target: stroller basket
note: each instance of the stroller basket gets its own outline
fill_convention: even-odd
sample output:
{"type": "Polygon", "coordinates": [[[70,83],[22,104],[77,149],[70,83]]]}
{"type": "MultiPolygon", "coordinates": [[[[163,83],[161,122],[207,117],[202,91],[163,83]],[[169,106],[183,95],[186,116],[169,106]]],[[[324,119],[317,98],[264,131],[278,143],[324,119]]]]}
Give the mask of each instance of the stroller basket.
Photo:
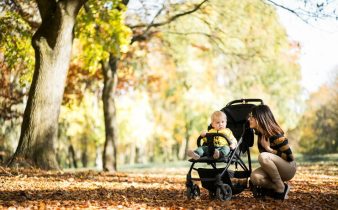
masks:
{"type": "MultiPolygon", "coordinates": [[[[248,179],[250,175],[251,174],[247,171],[237,171],[227,170],[227,173],[222,177],[222,181],[225,183],[230,183],[230,185],[232,189],[232,195],[237,194],[241,192],[245,189],[247,188],[248,179]]],[[[201,180],[202,187],[212,192],[215,192],[217,187],[215,184],[216,174],[218,174],[222,173],[225,169],[226,168],[209,169],[203,168],[198,168],[197,171],[201,180]]]]}

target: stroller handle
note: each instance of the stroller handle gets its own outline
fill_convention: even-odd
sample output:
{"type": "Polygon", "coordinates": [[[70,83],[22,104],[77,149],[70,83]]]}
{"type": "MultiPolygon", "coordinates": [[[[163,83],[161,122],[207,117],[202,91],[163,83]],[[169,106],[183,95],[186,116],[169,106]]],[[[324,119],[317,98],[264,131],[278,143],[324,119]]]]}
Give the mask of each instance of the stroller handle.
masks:
{"type": "Polygon", "coordinates": [[[262,104],[264,104],[262,99],[248,98],[250,99],[242,99],[234,100],[228,103],[226,106],[230,106],[236,104],[247,104],[249,102],[254,102],[262,104]]]}
{"type": "MultiPolygon", "coordinates": [[[[219,136],[225,138],[229,145],[231,144],[231,142],[227,137],[225,134],[221,133],[206,133],[206,136],[205,136],[207,139],[207,145],[212,145],[213,147],[214,143],[213,141],[214,137],[219,136]]],[[[197,140],[197,146],[200,147],[201,145],[201,140],[205,137],[199,136],[197,140]]]]}

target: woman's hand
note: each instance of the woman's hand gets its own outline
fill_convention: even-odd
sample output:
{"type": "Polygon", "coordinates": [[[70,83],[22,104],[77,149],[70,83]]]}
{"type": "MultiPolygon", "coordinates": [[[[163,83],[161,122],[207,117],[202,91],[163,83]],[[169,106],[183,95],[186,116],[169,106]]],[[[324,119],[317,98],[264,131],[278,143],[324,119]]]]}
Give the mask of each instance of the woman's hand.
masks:
{"type": "Polygon", "coordinates": [[[266,151],[271,153],[273,150],[272,148],[271,150],[270,143],[266,138],[262,136],[261,141],[260,142],[262,146],[266,151]]]}
{"type": "Polygon", "coordinates": [[[200,135],[201,137],[205,137],[207,132],[206,131],[202,131],[200,135]]]}

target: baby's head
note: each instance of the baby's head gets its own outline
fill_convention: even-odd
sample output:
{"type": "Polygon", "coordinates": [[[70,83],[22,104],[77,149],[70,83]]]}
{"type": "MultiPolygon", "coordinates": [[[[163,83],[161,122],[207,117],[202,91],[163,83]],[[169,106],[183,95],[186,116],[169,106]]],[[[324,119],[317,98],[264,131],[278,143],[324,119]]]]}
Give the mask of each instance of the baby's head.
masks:
{"type": "Polygon", "coordinates": [[[226,127],[227,119],[227,118],[224,112],[220,111],[215,111],[211,116],[211,125],[214,129],[219,130],[224,129],[226,127]]]}

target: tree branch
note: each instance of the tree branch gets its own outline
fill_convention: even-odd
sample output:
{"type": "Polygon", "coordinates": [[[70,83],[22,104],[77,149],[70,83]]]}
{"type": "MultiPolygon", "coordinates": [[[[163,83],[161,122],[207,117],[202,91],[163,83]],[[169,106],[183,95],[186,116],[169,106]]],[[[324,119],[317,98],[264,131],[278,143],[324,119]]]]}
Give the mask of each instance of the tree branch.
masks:
{"type": "Polygon", "coordinates": [[[43,0],[36,0],[40,14],[42,20],[46,17],[48,16],[48,12],[50,7],[54,6],[55,8],[56,4],[56,1],[54,0],[47,0],[49,1],[43,0]]]}
{"type": "Polygon", "coordinates": [[[145,31],[145,33],[150,30],[150,29],[154,23],[155,19],[159,16],[162,11],[163,11],[164,7],[163,7],[159,10],[158,10],[157,14],[156,14],[151,22],[147,27],[145,31]]]}
{"type": "MultiPolygon", "coordinates": [[[[307,11],[303,9],[292,9],[288,7],[281,4],[279,4],[272,0],[265,0],[275,6],[285,10],[295,15],[303,21],[308,24],[310,24],[309,23],[308,19],[303,18],[305,17],[318,19],[327,18],[333,18],[337,19],[338,17],[338,16],[330,15],[329,14],[324,12],[324,7],[327,6],[327,8],[329,3],[328,3],[325,5],[324,3],[320,5],[317,4],[313,6],[317,7],[317,10],[315,11],[307,11]]],[[[332,12],[335,14],[335,11],[332,12]]]]}
{"type": "Polygon", "coordinates": [[[167,20],[162,22],[156,23],[154,23],[154,21],[150,24],[141,24],[133,26],[127,26],[132,29],[145,27],[149,28],[153,27],[157,27],[165,25],[181,17],[192,13],[198,10],[202,5],[208,1],[209,0],[203,0],[202,2],[197,5],[191,10],[181,13],[175,15],[171,17],[167,20]]]}
{"type": "Polygon", "coordinates": [[[177,14],[171,17],[167,20],[162,22],[156,23],[154,23],[157,16],[158,17],[159,16],[163,9],[163,7],[160,9],[154,17],[151,23],[149,24],[143,24],[132,26],[128,26],[132,29],[135,29],[145,27],[147,27],[143,32],[137,35],[134,35],[131,40],[131,44],[135,42],[136,41],[143,41],[148,39],[151,35],[152,34],[156,33],[158,32],[149,33],[150,29],[153,27],[157,27],[165,25],[170,23],[183,16],[193,13],[199,9],[200,9],[202,5],[208,1],[209,0],[203,0],[202,2],[196,5],[193,9],[186,11],[182,13],[177,14]]]}
{"type": "Polygon", "coordinates": [[[20,1],[19,3],[17,0],[10,0],[14,6],[14,10],[18,12],[18,13],[25,22],[33,29],[37,29],[41,23],[41,19],[39,15],[37,15],[37,8],[34,8],[34,5],[22,5],[24,4],[20,1]],[[25,9],[22,7],[29,7],[29,9],[25,8],[25,9]],[[27,12],[30,11],[32,12],[27,12]]]}
{"type": "Polygon", "coordinates": [[[78,13],[80,9],[88,0],[64,0],[62,1],[65,5],[65,9],[66,8],[68,13],[72,14],[75,18],[78,13]]]}

